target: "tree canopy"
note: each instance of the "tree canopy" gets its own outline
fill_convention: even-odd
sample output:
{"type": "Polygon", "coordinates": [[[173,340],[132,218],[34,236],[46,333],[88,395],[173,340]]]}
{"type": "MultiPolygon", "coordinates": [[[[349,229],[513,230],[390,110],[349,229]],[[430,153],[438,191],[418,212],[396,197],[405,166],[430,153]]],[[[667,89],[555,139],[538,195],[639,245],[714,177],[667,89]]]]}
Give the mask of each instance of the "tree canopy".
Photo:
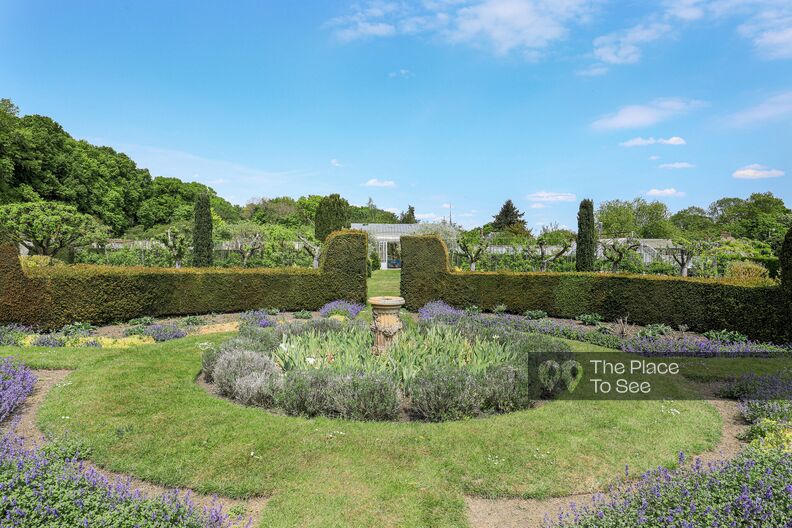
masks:
{"type": "Polygon", "coordinates": [[[525,228],[526,224],[525,220],[523,220],[524,213],[520,212],[509,198],[502,206],[498,214],[493,217],[492,227],[497,230],[504,230],[512,228],[525,228]]]}

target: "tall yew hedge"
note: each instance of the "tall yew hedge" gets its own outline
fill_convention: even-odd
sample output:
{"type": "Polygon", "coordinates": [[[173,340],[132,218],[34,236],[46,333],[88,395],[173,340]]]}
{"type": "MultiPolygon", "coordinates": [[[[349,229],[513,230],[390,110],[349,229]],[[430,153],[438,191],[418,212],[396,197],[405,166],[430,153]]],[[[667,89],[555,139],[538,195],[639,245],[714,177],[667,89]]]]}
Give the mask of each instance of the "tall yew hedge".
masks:
{"type": "Polygon", "coordinates": [[[317,309],[331,300],[342,299],[365,303],[366,291],[367,234],[357,231],[341,231],[330,235],[319,269],[281,268],[274,269],[166,268],[123,267],[83,265],[32,268],[23,272],[16,247],[7,244],[0,247],[0,323],[20,323],[51,330],[76,321],[98,324],[127,320],[145,315],[158,316],[240,311],[265,307],[276,307],[282,310],[317,309]]]}
{"type": "Polygon", "coordinates": [[[643,275],[577,272],[559,273],[461,272],[450,271],[447,248],[442,240],[434,236],[413,236],[401,238],[402,257],[401,292],[408,309],[416,310],[431,300],[441,300],[459,307],[474,305],[488,309],[504,303],[510,312],[521,313],[526,310],[542,310],[553,316],[571,318],[587,313],[599,313],[609,320],[627,316],[632,322],[640,324],[663,323],[675,326],[683,324],[695,331],[718,329],[737,330],[754,339],[779,342],[785,339],[785,326],[789,322],[784,315],[781,288],[777,286],[762,286],[705,279],[643,275]]]}

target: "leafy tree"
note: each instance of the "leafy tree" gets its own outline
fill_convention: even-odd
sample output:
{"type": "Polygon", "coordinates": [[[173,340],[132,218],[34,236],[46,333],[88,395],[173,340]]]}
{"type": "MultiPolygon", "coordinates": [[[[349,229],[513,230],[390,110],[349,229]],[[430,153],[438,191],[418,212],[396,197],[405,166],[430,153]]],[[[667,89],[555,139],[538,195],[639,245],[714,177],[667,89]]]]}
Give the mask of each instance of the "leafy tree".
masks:
{"type": "Polygon", "coordinates": [[[357,223],[385,223],[390,224],[399,222],[397,215],[391,212],[379,209],[370,197],[366,205],[361,207],[353,205],[349,206],[350,221],[357,223]]]}
{"type": "Polygon", "coordinates": [[[147,197],[141,204],[137,214],[139,222],[147,229],[160,225],[167,225],[191,220],[194,215],[194,205],[199,195],[205,193],[209,195],[212,208],[226,221],[235,221],[239,219],[240,214],[237,208],[223,199],[216,196],[213,190],[202,184],[195,182],[185,183],[177,178],[165,177],[158,177],[153,180],[147,193],[147,197]]]}
{"type": "Polygon", "coordinates": [[[502,230],[516,226],[525,228],[526,223],[523,219],[524,213],[520,212],[509,198],[502,206],[498,214],[493,217],[492,227],[497,230],[502,230]]]}
{"type": "Polygon", "coordinates": [[[250,259],[263,248],[266,240],[265,235],[266,230],[262,225],[256,222],[248,220],[226,225],[221,234],[222,238],[231,242],[231,251],[240,255],[243,267],[248,267],[250,259]]]}
{"type": "Polygon", "coordinates": [[[577,218],[578,224],[576,255],[576,270],[580,272],[587,272],[594,271],[594,266],[596,258],[596,252],[598,236],[594,214],[593,200],[585,199],[581,201],[577,218]]]}
{"type": "Polygon", "coordinates": [[[154,238],[163,244],[171,256],[173,260],[175,268],[181,268],[184,259],[189,249],[191,241],[191,233],[183,226],[174,225],[168,227],[154,238]]]}
{"type": "Polygon", "coordinates": [[[197,198],[194,207],[193,240],[193,265],[197,267],[208,267],[213,265],[213,253],[212,220],[210,200],[208,193],[200,193],[197,198]]]}
{"type": "Polygon", "coordinates": [[[42,202],[19,203],[0,206],[0,229],[8,240],[23,246],[31,253],[35,255],[52,256],[64,249],[80,247],[103,242],[107,239],[108,229],[90,215],[79,213],[75,207],[57,202],[42,202]]]}
{"type": "Polygon", "coordinates": [[[663,251],[671,256],[680,268],[680,276],[687,277],[689,273],[689,269],[694,257],[701,256],[713,247],[713,243],[707,240],[678,237],[673,240],[673,246],[663,251]]]}
{"type": "Polygon", "coordinates": [[[418,222],[415,216],[415,207],[409,204],[406,212],[402,212],[399,218],[399,223],[406,224],[414,224],[418,222]]]}
{"type": "Polygon", "coordinates": [[[570,249],[576,237],[575,233],[566,229],[561,229],[554,225],[542,227],[542,231],[536,240],[536,244],[538,251],[539,271],[546,271],[551,264],[566,254],[570,249]]]}
{"type": "Polygon", "coordinates": [[[349,228],[350,224],[350,218],[349,203],[338,194],[333,194],[322,198],[317,209],[314,225],[316,239],[323,242],[329,234],[336,230],[349,228]]]}
{"type": "Polygon", "coordinates": [[[251,219],[261,224],[276,224],[291,227],[297,227],[306,223],[305,219],[302,215],[302,212],[293,198],[286,196],[269,199],[262,199],[252,202],[245,206],[243,212],[243,216],[248,219],[251,219]]]}
{"type": "Polygon", "coordinates": [[[635,220],[639,236],[642,238],[656,238],[663,239],[672,238],[675,234],[675,228],[669,219],[670,215],[668,208],[665,204],[659,201],[648,202],[641,198],[635,198],[632,203],[635,213],[635,220]]]}
{"type": "Polygon", "coordinates": [[[792,212],[787,208],[782,200],[768,191],[767,193],[754,193],[746,200],[735,198],[723,198],[711,204],[709,209],[710,215],[722,231],[726,231],[739,238],[746,238],[758,240],[769,243],[776,252],[780,251],[785,233],[792,225],[792,212]]]}
{"type": "Polygon", "coordinates": [[[314,239],[310,239],[307,235],[299,235],[299,238],[303,244],[303,248],[312,258],[312,269],[318,269],[321,255],[322,248],[322,244],[314,239]]]}
{"type": "Polygon", "coordinates": [[[630,254],[640,248],[640,242],[634,238],[618,239],[614,238],[610,239],[599,240],[603,250],[603,255],[606,260],[611,263],[611,271],[615,272],[619,271],[621,265],[630,254]]]}
{"type": "Polygon", "coordinates": [[[296,202],[303,225],[313,225],[317,210],[322,198],[322,195],[310,195],[306,196],[301,196],[296,202]]]}
{"type": "Polygon", "coordinates": [[[597,211],[596,219],[601,225],[601,230],[603,235],[611,237],[620,237],[637,234],[638,228],[635,216],[635,211],[631,203],[623,200],[612,200],[601,203],[597,211]]]}
{"type": "Polygon", "coordinates": [[[718,229],[714,222],[708,215],[707,211],[699,207],[689,207],[679,211],[671,216],[670,220],[676,229],[680,231],[680,236],[698,238],[712,238],[716,236],[718,229]]]}
{"type": "Polygon", "coordinates": [[[479,228],[475,228],[463,233],[458,237],[457,242],[459,249],[467,259],[470,265],[470,271],[476,271],[476,264],[489,245],[488,237],[484,233],[483,229],[479,228]]]}

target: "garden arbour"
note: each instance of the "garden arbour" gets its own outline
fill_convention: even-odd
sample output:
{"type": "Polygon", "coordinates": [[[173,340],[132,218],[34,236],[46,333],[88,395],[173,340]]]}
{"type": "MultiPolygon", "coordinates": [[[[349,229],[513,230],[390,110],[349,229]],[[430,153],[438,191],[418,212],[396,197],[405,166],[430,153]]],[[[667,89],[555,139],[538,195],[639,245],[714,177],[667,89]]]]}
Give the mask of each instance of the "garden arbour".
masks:
{"type": "Polygon", "coordinates": [[[365,233],[353,231],[338,231],[328,237],[319,269],[279,268],[269,269],[169,268],[121,267],[84,265],[40,267],[24,270],[20,264],[17,248],[8,244],[0,246],[0,323],[18,323],[51,330],[76,321],[98,324],[128,320],[142,316],[161,316],[243,311],[272,305],[283,310],[317,309],[328,302],[337,299],[364,302],[366,295],[367,240],[365,233]]]}
{"type": "MultiPolygon", "coordinates": [[[[685,325],[691,330],[700,332],[716,329],[736,330],[758,340],[780,342],[792,339],[790,308],[791,277],[785,272],[782,285],[778,286],[722,280],[606,273],[564,272],[458,272],[451,269],[447,246],[439,237],[429,235],[402,237],[402,253],[401,292],[407,309],[416,310],[433,300],[441,300],[454,306],[463,307],[474,305],[488,310],[503,304],[512,312],[521,313],[527,310],[541,310],[554,317],[574,318],[587,313],[599,313],[609,320],[627,317],[636,324],[662,323],[676,326],[685,325]]],[[[792,237],[788,234],[784,255],[788,255],[792,237]]]]}

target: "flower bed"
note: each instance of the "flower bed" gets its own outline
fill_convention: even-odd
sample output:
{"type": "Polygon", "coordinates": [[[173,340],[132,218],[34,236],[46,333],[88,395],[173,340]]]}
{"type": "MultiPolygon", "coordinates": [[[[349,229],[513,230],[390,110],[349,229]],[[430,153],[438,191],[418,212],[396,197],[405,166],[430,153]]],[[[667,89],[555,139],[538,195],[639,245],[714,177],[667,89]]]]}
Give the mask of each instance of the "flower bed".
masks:
{"type": "Polygon", "coordinates": [[[0,358],[0,424],[4,421],[18,406],[22,404],[32,391],[36,382],[36,377],[27,367],[14,361],[12,357],[0,358]]]}
{"type": "Polygon", "coordinates": [[[239,337],[229,340],[218,348],[206,347],[203,364],[205,377],[216,383],[219,393],[242,403],[277,409],[291,415],[324,416],[363,420],[392,420],[408,418],[438,421],[530,408],[539,399],[554,396],[541,387],[536,376],[538,364],[550,357],[561,361],[570,355],[569,348],[561,342],[542,336],[520,334],[498,335],[494,331],[475,333],[437,321],[408,326],[386,354],[372,354],[372,335],[366,323],[334,319],[328,310],[330,318],[265,326],[260,314],[251,313],[243,316],[239,337]]]}

